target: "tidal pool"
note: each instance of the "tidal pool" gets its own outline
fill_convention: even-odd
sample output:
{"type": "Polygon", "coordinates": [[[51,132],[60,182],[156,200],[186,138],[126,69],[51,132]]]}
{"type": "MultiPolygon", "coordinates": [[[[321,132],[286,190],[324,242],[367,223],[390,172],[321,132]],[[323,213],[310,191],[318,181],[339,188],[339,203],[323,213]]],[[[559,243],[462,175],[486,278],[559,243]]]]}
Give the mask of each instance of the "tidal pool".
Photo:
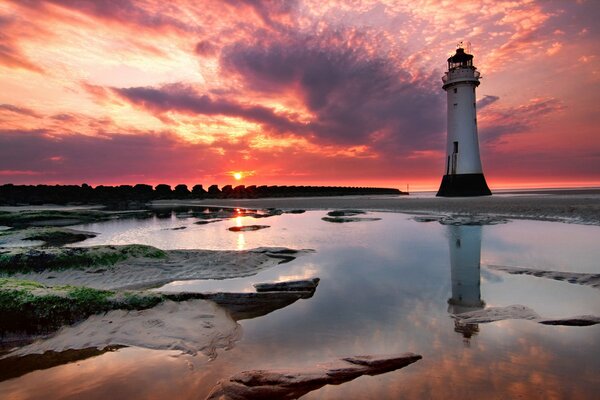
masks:
{"type": "Polygon", "coordinates": [[[459,324],[450,315],[494,307],[523,304],[547,319],[600,314],[600,289],[535,276],[511,275],[486,266],[500,265],[569,272],[600,273],[600,227],[520,220],[491,226],[446,226],[436,222],[416,222],[411,215],[395,213],[369,213],[364,216],[382,220],[332,224],[322,220],[327,211],[313,211],[262,218],[240,217],[202,225],[194,224],[199,220],[179,211],[148,219],[130,219],[80,225],[72,228],[100,233],[76,246],[140,243],[167,249],[241,250],[264,246],[277,246],[316,251],[249,277],[224,280],[175,281],[159,289],[165,291],[237,292],[253,291],[253,283],[320,277],[321,281],[314,296],[257,318],[240,321],[242,337],[227,350],[219,350],[215,359],[136,347],[74,350],[57,354],[29,355],[11,365],[0,364],[0,398],[105,398],[203,399],[218,381],[245,370],[303,367],[349,355],[412,352],[423,355],[423,359],[404,369],[372,377],[366,376],[338,386],[328,386],[305,395],[304,399],[491,398],[595,398],[600,388],[600,325],[581,327],[541,325],[533,321],[509,320],[478,324],[459,324]],[[229,226],[266,225],[270,228],[247,232],[230,232],[229,226]]]}

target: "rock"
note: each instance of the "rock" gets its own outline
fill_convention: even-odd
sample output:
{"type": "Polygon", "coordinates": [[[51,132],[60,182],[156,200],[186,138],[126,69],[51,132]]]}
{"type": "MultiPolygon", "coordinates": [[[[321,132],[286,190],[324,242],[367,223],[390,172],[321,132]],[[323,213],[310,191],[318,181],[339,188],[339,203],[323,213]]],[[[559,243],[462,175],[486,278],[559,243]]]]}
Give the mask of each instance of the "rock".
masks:
{"type": "Polygon", "coordinates": [[[300,214],[305,213],[305,210],[301,209],[291,209],[293,210],[288,210],[284,211],[284,213],[293,214],[300,214]]]}
{"type": "Polygon", "coordinates": [[[218,222],[222,221],[222,219],[214,219],[210,220],[201,220],[194,223],[200,225],[204,225],[206,224],[218,222]]]}
{"type": "Polygon", "coordinates": [[[322,220],[327,222],[336,223],[360,222],[367,221],[377,221],[382,219],[380,218],[374,218],[352,217],[323,217],[322,220]]]}
{"type": "Polygon", "coordinates": [[[280,291],[278,292],[301,291],[314,291],[318,285],[320,278],[314,278],[312,279],[270,283],[258,283],[253,285],[257,292],[273,292],[280,291]]]}
{"type": "Polygon", "coordinates": [[[228,228],[229,231],[236,232],[241,232],[254,231],[268,228],[271,226],[265,225],[249,225],[245,226],[236,226],[228,228]]]}
{"type": "Polygon", "coordinates": [[[589,326],[594,325],[600,323],[600,317],[596,316],[586,315],[581,316],[567,318],[555,319],[548,319],[537,321],[541,324],[548,325],[575,326],[589,326]]]}
{"type": "MultiPolygon", "coordinates": [[[[228,293],[224,292],[214,293],[190,293],[190,298],[209,300],[226,309],[233,320],[237,321],[245,319],[250,319],[262,316],[290,305],[300,299],[311,298],[315,290],[311,291],[282,292],[240,293],[228,293]]],[[[165,294],[166,297],[180,301],[185,294],[178,294],[171,296],[165,294]]]]}
{"type": "Polygon", "coordinates": [[[443,217],[444,216],[417,216],[412,219],[416,221],[417,222],[432,222],[437,221],[439,222],[443,217]]]}
{"type": "Polygon", "coordinates": [[[327,213],[327,215],[331,217],[336,217],[353,216],[361,214],[366,214],[366,212],[361,210],[334,210],[327,213]]]}
{"type": "Polygon", "coordinates": [[[435,215],[417,216],[412,219],[418,222],[430,222],[437,221],[443,225],[494,225],[508,223],[507,219],[486,215],[479,215],[469,214],[467,215],[435,215]]]}
{"type": "Polygon", "coordinates": [[[403,368],[421,359],[422,356],[411,353],[389,356],[356,356],[343,358],[330,363],[303,370],[254,370],[241,372],[227,379],[219,381],[205,400],[214,400],[295,399],[329,384],[337,385],[347,382],[364,375],[377,375],[403,368]]]}

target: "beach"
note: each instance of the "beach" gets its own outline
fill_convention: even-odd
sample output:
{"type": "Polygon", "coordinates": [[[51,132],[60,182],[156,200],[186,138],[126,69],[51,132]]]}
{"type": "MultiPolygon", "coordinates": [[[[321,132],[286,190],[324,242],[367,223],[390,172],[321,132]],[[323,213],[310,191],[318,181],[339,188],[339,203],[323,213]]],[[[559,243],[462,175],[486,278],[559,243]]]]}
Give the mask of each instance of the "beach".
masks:
{"type": "Polygon", "coordinates": [[[468,392],[479,398],[493,392],[505,397],[591,398],[597,388],[598,352],[600,271],[597,264],[600,217],[598,190],[502,192],[487,198],[437,198],[431,193],[402,196],[359,196],[241,199],[166,200],[120,210],[83,206],[2,207],[0,217],[0,292],[3,317],[0,345],[0,393],[27,398],[68,398],[70,389],[89,398],[129,395],[180,398],[261,398],[265,395],[308,399],[369,398],[457,398],[468,392]],[[531,383],[540,378],[548,384],[531,383]]]}

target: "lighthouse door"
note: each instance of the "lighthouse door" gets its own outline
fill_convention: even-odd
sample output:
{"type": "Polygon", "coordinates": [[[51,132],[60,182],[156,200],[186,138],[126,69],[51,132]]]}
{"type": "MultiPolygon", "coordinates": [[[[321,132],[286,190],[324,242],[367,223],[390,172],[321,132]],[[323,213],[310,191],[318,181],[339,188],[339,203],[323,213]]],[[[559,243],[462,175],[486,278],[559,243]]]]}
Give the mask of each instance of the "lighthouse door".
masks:
{"type": "Polygon", "coordinates": [[[458,149],[458,141],[454,141],[453,144],[453,150],[451,162],[451,174],[456,174],[457,165],[458,149]]]}

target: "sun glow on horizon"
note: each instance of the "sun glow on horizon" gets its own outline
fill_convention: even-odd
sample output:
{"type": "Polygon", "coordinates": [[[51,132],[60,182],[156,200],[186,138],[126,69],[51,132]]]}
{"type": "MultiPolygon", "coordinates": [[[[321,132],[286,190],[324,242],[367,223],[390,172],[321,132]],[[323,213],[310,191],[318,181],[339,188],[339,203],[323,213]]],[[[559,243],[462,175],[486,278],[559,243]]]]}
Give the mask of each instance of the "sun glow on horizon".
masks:
{"type": "Polygon", "coordinates": [[[243,174],[240,172],[235,172],[233,173],[232,174],[232,175],[234,179],[239,181],[240,180],[243,178],[243,174]]]}

